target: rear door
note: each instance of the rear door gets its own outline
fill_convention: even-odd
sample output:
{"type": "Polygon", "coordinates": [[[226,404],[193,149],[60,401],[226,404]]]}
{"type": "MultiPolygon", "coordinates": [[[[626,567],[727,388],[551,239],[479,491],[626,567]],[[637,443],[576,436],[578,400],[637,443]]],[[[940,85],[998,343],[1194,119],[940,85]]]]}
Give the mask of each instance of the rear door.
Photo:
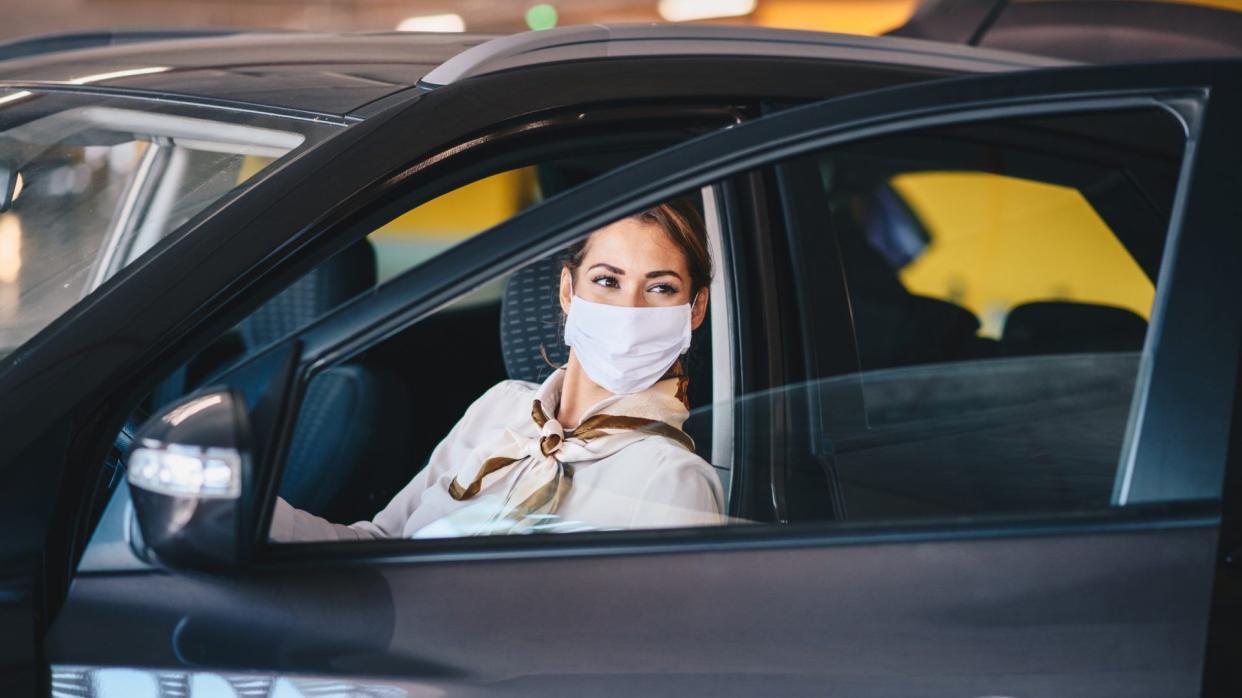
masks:
{"type": "MultiPolygon", "coordinates": [[[[733,394],[710,408],[731,410],[745,506],[732,510],[749,520],[720,528],[342,544],[267,545],[251,574],[209,576],[102,570],[80,577],[49,638],[48,655],[66,686],[90,685],[91,672],[138,669],[161,681],[245,683],[247,677],[313,694],[332,679],[374,694],[523,695],[572,694],[861,695],[1179,696],[1199,693],[1217,545],[1221,483],[1226,471],[1240,339],[1237,311],[1219,301],[1242,293],[1242,239],[1223,233],[1242,213],[1229,173],[1242,151],[1242,73],[1237,63],[1062,70],[906,87],[796,109],[678,146],[534,208],[303,332],[300,381],[419,321],[460,294],[560,248],[605,223],[681,193],[746,177],[768,178],[778,196],[768,201],[726,205],[736,367],[733,394]],[[1062,509],[1020,496],[1000,511],[983,511],[987,493],[946,510],[883,504],[916,495],[862,476],[842,479],[835,457],[893,435],[874,420],[876,401],[892,397],[868,370],[849,266],[824,266],[815,279],[829,294],[811,306],[793,270],[799,251],[783,238],[757,239],[759,217],[794,241],[801,213],[781,203],[806,156],[874,145],[882,156],[901,159],[906,141],[950,129],[994,156],[1017,157],[996,147],[995,130],[1016,130],[1060,147],[1082,132],[1056,119],[1096,118],[1105,135],[1139,112],[1166,117],[1182,139],[1154,265],[1132,246],[1125,252],[1147,267],[1154,292],[1129,386],[1120,393],[1122,421],[1107,492],[1062,509]],[[97,632],[101,618],[132,629],[140,644],[104,647],[97,632]],[[842,314],[841,341],[814,341],[819,315],[842,314]],[[870,501],[884,516],[849,520],[850,502],[870,501]]],[[[1057,166],[1073,153],[1027,145],[1015,166],[1037,181],[1072,179],[1057,166]]],[[[987,405],[986,416],[959,410],[958,433],[1008,410],[1015,404],[987,405]]],[[[1044,482],[1075,498],[1079,471],[1069,471],[1044,482]]],[[[854,175],[848,162],[800,186],[854,175]]],[[[1028,448],[1081,447],[1068,434],[1028,448]]],[[[1027,403],[1054,398],[1025,380],[1027,403]]],[[[270,493],[283,464],[265,464],[270,493]]],[[[1088,368],[1076,374],[1089,384],[1105,372],[1088,368]]],[[[904,465],[881,458],[870,470],[904,465]]],[[[1103,167],[1090,152],[1075,161],[1103,167]]],[[[1012,454],[997,452],[998,466],[1009,466],[1012,454]]],[[[1103,388],[1110,409],[1119,396],[1103,388]]]]}

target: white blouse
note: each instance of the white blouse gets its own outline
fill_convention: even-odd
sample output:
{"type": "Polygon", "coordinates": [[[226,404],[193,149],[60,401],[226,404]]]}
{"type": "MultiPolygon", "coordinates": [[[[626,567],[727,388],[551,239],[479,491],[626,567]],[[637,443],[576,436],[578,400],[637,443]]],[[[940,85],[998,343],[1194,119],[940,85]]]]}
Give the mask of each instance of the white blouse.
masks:
{"type": "MultiPolygon", "coordinates": [[[[564,371],[558,369],[542,385],[510,379],[497,384],[476,400],[433,452],[427,464],[372,521],[360,521],[345,527],[295,508],[278,498],[270,534],[273,541],[343,540],[394,537],[449,537],[487,533],[486,524],[500,505],[499,498],[487,491],[505,492],[522,470],[511,466],[489,476],[486,492],[465,501],[451,498],[448,486],[464,465],[477,466],[506,441],[506,429],[521,437],[539,439],[540,431],[531,418],[532,401],[554,390],[558,398],[564,371]]],[[[593,461],[574,461],[571,487],[557,509],[555,518],[534,530],[551,531],[705,526],[724,523],[722,486],[711,464],[668,438],[652,435],[624,446],[619,451],[593,461]]],[[[582,420],[604,410],[619,397],[611,396],[593,405],[583,413],[582,420]]],[[[544,399],[544,405],[560,401],[544,399]]]]}

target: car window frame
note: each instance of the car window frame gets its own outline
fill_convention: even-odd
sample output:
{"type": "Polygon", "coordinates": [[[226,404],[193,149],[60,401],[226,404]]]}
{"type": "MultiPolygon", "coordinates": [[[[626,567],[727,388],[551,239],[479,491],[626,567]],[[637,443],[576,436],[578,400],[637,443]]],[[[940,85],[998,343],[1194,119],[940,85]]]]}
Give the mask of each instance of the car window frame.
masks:
{"type": "MultiPolygon", "coordinates": [[[[448,252],[434,269],[415,269],[376,293],[370,319],[356,317],[344,327],[318,323],[301,336],[307,347],[302,369],[322,368],[350,357],[365,346],[420,319],[472,287],[479,279],[510,271],[619,216],[670,196],[794,155],[878,134],[1015,116],[1163,106],[1197,124],[1208,96],[1199,81],[1212,85],[1239,79],[1235,67],[1207,63],[1192,67],[1159,67],[1152,75],[1097,68],[1035,72],[1024,76],[1018,87],[1012,78],[968,78],[885,91],[812,104],[785,118],[767,118],[727,133],[746,133],[745,137],[710,134],[630,165],[529,210],[448,252]]],[[[830,527],[802,523],[792,531],[766,525],[743,532],[730,528],[531,536],[534,542],[501,537],[473,540],[282,544],[274,546],[256,540],[267,564],[353,559],[400,561],[476,555],[553,555],[643,550],[644,541],[659,549],[713,549],[743,542],[781,546],[813,534],[820,540],[836,540],[830,527]]],[[[1121,525],[1193,525],[1214,521],[1213,508],[1189,503],[1104,512],[1121,525]],[[1143,512],[1155,512],[1155,518],[1145,520],[1143,512]]],[[[967,536],[1000,530],[1016,536],[1036,529],[1066,529],[1066,523],[1018,516],[1010,526],[991,521],[947,528],[904,522],[895,526],[911,535],[967,536]]],[[[1197,187],[1182,186],[1168,245],[1175,247],[1181,238],[1182,215],[1196,209],[1185,200],[1197,187]]],[[[851,531],[839,540],[881,540],[893,531],[851,531]]],[[[1184,175],[1213,164],[1190,151],[1182,166],[1184,175]]],[[[1079,518],[1086,525],[1111,525],[1091,512],[1079,518]]],[[[1226,404],[1216,417],[1228,423],[1231,404],[1226,404]]],[[[1232,376],[1236,364],[1212,363],[1232,376]]],[[[262,518],[258,537],[266,531],[270,515],[262,518]]],[[[1202,138],[1196,125],[1191,141],[1202,138]]],[[[1220,200],[1211,200],[1204,207],[1220,206],[1220,200]]],[[[1237,349],[1237,336],[1226,349],[1237,349]]],[[[1226,102],[1225,113],[1237,106],[1226,102]]]]}

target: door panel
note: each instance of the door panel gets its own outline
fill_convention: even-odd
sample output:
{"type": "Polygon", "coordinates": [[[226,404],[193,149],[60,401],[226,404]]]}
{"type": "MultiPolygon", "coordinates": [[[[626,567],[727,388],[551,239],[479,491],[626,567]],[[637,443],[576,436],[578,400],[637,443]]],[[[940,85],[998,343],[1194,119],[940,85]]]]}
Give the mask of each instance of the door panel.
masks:
{"type": "MultiPolygon", "coordinates": [[[[1217,535],[1211,502],[1186,512],[1158,503],[1052,520],[1001,520],[987,526],[758,526],[690,532],[632,532],[547,539],[407,542],[275,548],[247,575],[193,576],[178,574],[82,575],[50,634],[46,653],[67,677],[98,666],[254,674],[267,681],[332,676],[417,694],[773,694],[1098,696],[1105,695],[1191,696],[1198,692],[1217,535]],[[131,643],[104,642],[98,633],[127,627],[131,643]]],[[[434,269],[418,270],[304,333],[303,369],[341,359],[375,338],[421,316],[484,276],[505,272],[631,210],[800,153],[885,132],[985,118],[1162,104],[1157,95],[1212,96],[1202,119],[1188,122],[1193,151],[1175,209],[1161,284],[1169,291],[1153,313],[1154,357],[1145,370],[1134,473],[1176,473],[1180,464],[1194,465],[1195,496],[1212,497],[1210,474],[1222,472],[1233,398],[1216,387],[1232,385],[1239,344],[1236,317],[1204,326],[1217,298],[1242,295],[1242,256],[1216,222],[1242,219],[1242,198],[1230,195],[1220,174],[1239,153],[1240,80],[1236,63],[1049,71],[1013,78],[971,79],[893,90],[793,110],[671,149],[533,209],[446,254],[434,269]],[[1175,411],[1189,404],[1198,418],[1192,426],[1175,411]]],[[[789,338],[758,336],[739,347],[743,360],[789,338]]]]}
{"type": "Polygon", "coordinates": [[[1216,544],[1212,522],[1191,519],[1148,530],[1059,535],[1055,528],[1018,537],[861,544],[811,537],[785,549],[703,551],[692,553],[363,565],[311,570],[302,565],[245,579],[83,575],[47,642],[55,675],[89,668],[136,667],[146,670],[256,675],[292,683],[332,675],[349,684],[400,688],[392,695],[793,695],[1097,697],[1103,695],[1167,697],[1193,695],[1199,679],[1210,569],[1216,544]],[[128,628],[125,642],[115,642],[117,628],[128,628]]]}

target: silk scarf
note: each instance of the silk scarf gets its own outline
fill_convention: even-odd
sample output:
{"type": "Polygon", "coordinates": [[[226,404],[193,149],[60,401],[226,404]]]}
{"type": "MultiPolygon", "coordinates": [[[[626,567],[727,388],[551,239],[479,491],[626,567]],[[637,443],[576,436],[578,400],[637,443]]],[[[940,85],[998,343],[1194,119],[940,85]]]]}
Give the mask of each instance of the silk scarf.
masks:
{"type": "Polygon", "coordinates": [[[614,396],[590,408],[579,425],[567,433],[555,417],[565,370],[558,370],[542,387],[532,403],[531,418],[539,433],[531,438],[506,429],[503,445],[476,467],[463,467],[449,483],[449,496],[458,501],[470,500],[481,493],[493,493],[503,500],[487,529],[491,533],[518,533],[544,522],[554,515],[571,488],[575,462],[592,461],[615,454],[630,444],[650,437],[665,438],[693,452],[694,441],[680,428],[688,415],[685,403],[686,382],[684,377],[666,378],[641,393],[614,396]],[[503,478],[517,468],[516,479],[503,478]],[[498,491],[507,481],[507,491],[498,491]]]}

